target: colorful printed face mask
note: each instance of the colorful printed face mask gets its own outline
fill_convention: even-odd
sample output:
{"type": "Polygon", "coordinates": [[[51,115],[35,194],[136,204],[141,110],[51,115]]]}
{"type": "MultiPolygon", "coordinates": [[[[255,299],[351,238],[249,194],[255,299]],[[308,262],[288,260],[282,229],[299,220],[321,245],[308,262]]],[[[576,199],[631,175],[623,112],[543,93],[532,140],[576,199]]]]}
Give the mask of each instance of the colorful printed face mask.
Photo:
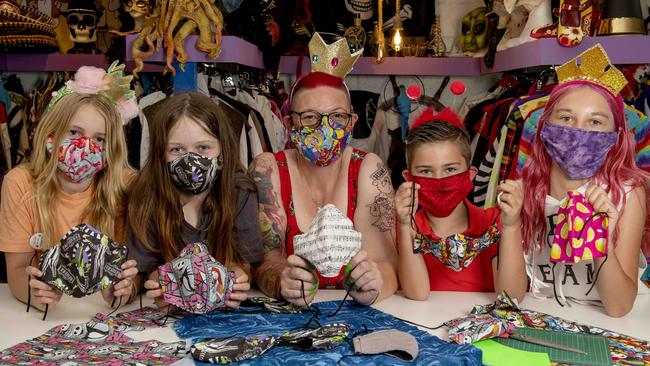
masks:
{"type": "Polygon", "coordinates": [[[500,240],[500,234],[496,223],[490,226],[485,234],[479,238],[471,238],[461,234],[456,234],[442,239],[434,240],[427,237],[423,234],[417,231],[414,242],[414,253],[418,253],[431,254],[437,258],[447,267],[455,271],[459,272],[468,267],[478,255],[478,254],[500,240]]]}
{"type": "Polygon", "coordinates": [[[217,178],[223,164],[223,158],[221,154],[216,158],[208,158],[192,152],[183,155],[168,163],[168,169],[174,183],[179,189],[194,194],[198,194],[210,188],[217,178]]]}
{"type": "Polygon", "coordinates": [[[306,233],[294,236],[294,253],[303,258],[316,267],[319,280],[320,287],[336,286],[339,279],[343,277],[346,265],[361,248],[361,233],[355,230],[352,221],[347,217],[335,206],[331,204],[327,204],[318,211],[306,233]]]}
{"type": "MultiPolygon", "coordinates": [[[[85,136],[69,139],[64,139],[58,147],[58,161],[57,168],[71,181],[77,183],[84,181],[92,177],[98,172],[102,170],[105,164],[105,160],[103,148],[96,143],[91,137],[85,136]]],[[[48,152],[52,153],[53,147],[49,140],[46,147],[48,152]]]]}
{"type": "Polygon", "coordinates": [[[437,179],[436,178],[418,177],[407,174],[407,179],[420,185],[418,192],[418,202],[427,212],[436,217],[448,217],[453,211],[467,196],[472,190],[474,186],[470,178],[469,170],[455,175],[437,179]]]}
{"type": "Polygon", "coordinates": [[[327,166],[335,162],[341,155],[348,143],[351,135],[351,126],[344,128],[333,128],[327,123],[321,123],[317,129],[313,129],[308,127],[294,127],[291,131],[291,139],[296,145],[303,156],[317,166],[327,166]]]}
{"type": "Polygon", "coordinates": [[[275,337],[268,335],[258,335],[241,338],[208,339],[202,342],[198,342],[191,346],[191,354],[194,359],[202,362],[206,362],[214,364],[227,364],[256,358],[272,347],[276,341],[275,337]]]}
{"type": "Polygon", "coordinates": [[[589,131],[578,128],[558,125],[551,123],[545,123],[540,133],[540,137],[548,153],[569,178],[574,180],[591,178],[595,175],[604,163],[609,151],[617,140],[617,132],[611,132],[589,131]]]}
{"type": "Polygon", "coordinates": [[[229,272],[225,266],[215,260],[209,253],[204,243],[193,243],[186,246],[181,252],[179,256],[170,262],[158,267],[160,285],[163,293],[163,301],[169,304],[177,306],[186,311],[199,314],[206,313],[216,309],[224,308],[230,296],[234,282],[234,272],[229,272]]]}
{"type": "Polygon", "coordinates": [[[88,224],[82,224],[74,227],[65,235],[58,245],[42,253],[40,269],[43,273],[42,281],[60,290],[64,293],[76,297],[82,297],[107,288],[118,282],[118,275],[121,271],[121,265],[126,261],[127,253],[127,247],[117,243],[88,224]]]}
{"type": "Polygon", "coordinates": [[[577,191],[570,191],[558,210],[558,222],[555,228],[550,255],[550,261],[556,263],[576,263],[580,261],[606,257],[608,240],[608,219],[605,213],[596,213],[584,196],[577,191]]]}

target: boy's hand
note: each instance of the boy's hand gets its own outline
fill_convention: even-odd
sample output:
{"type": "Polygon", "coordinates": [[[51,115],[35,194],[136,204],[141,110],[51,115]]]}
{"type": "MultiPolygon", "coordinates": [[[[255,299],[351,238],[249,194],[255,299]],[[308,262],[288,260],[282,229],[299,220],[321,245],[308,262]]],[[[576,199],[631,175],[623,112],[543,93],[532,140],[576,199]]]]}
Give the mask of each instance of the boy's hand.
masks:
{"type": "Polygon", "coordinates": [[[520,226],[520,216],[523,205],[523,193],[520,185],[517,181],[511,180],[506,180],[499,185],[497,189],[497,197],[498,205],[501,210],[501,223],[502,227],[511,226],[520,226]]]}
{"type": "Polygon", "coordinates": [[[421,186],[419,184],[412,182],[404,182],[399,187],[395,196],[395,205],[396,211],[400,225],[411,225],[411,215],[414,215],[418,205],[418,190],[421,186]],[[415,192],[413,192],[413,185],[415,185],[415,192]],[[413,203],[413,193],[415,195],[415,199],[413,203]]]}

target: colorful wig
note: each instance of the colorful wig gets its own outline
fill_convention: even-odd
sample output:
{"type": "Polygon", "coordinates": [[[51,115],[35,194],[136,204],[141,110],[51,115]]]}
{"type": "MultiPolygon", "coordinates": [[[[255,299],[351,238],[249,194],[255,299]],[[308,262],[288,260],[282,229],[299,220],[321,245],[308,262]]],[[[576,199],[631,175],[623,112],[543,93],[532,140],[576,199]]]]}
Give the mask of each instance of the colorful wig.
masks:
{"type": "Polygon", "coordinates": [[[295,94],[302,89],[312,89],[321,86],[325,86],[344,90],[348,96],[350,95],[349,90],[343,79],[337,76],[323,72],[316,71],[318,72],[313,72],[300,76],[293,84],[291,89],[290,96],[283,108],[283,114],[288,115],[295,94]]]}
{"type": "MultiPolygon", "coordinates": [[[[605,184],[607,192],[611,194],[613,205],[626,204],[625,185],[633,188],[642,187],[646,190],[646,202],[649,198],[647,183],[650,175],[636,166],[634,144],[626,126],[623,101],[619,95],[615,95],[597,84],[585,81],[572,81],[557,86],[551,93],[545,109],[540,118],[530,156],[522,172],[522,181],[526,191],[522,213],[522,235],[524,242],[524,252],[529,253],[531,249],[539,251],[545,238],[546,226],[544,207],[549,190],[552,159],[545,149],[540,134],[543,128],[544,124],[548,122],[559,100],[574,90],[586,87],[602,95],[606,100],[613,115],[615,128],[618,135],[616,143],[609,152],[603,165],[593,178],[596,184],[605,184]]],[[[650,237],[648,233],[648,215],[646,221],[642,246],[647,247],[646,239],[650,237]]],[[[615,237],[619,234],[616,229],[615,237]]]]}

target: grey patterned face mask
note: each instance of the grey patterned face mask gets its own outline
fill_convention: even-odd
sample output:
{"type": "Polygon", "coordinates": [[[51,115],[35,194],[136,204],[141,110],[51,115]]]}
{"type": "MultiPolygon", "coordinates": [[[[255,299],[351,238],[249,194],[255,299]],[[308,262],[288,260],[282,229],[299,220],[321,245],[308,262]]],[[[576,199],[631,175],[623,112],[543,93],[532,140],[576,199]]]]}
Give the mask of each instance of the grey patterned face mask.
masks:
{"type": "Polygon", "coordinates": [[[168,163],[168,170],[175,185],[180,189],[193,194],[198,194],[210,188],[216,180],[223,165],[223,158],[221,154],[216,158],[208,158],[192,152],[183,155],[168,163]]]}
{"type": "Polygon", "coordinates": [[[545,123],[540,132],[540,137],[544,145],[547,152],[570,179],[574,180],[583,179],[587,179],[595,176],[604,163],[607,156],[617,139],[617,132],[588,131],[583,129],[566,126],[562,126],[548,122],[545,123]]]}
{"type": "Polygon", "coordinates": [[[358,336],[353,339],[354,350],[356,354],[370,355],[381,354],[385,353],[405,361],[412,361],[417,358],[419,350],[417,340],[411,334],[393,329],[376,331],[362,336],[358,336]]]}

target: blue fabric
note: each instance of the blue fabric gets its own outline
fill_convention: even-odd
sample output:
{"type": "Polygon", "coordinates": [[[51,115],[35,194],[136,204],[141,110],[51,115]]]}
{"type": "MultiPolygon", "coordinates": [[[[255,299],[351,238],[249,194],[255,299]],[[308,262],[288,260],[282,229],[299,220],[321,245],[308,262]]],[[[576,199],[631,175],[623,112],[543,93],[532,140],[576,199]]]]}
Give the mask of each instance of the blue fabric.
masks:
{"type": "Polygon", "coordinates": [[[411,102],[410,99],[406,94],[406,89],[404,85],[400,85],[400,92],[396,99],[395,103],[400,114],[401,137],[402,141],[406,140],[409,124],[409,119],[411,102]]]}
{"type": "Polygon", "coordinates": [[[178,94],[186,92],[195,92],[198,90],[197,73],[197,63],[193,62],[186,62],[184,65],[184,70],[182,70],[178,61],[174,60],[173,65],[176,70],[176,73],[173,77],[173,90],[174,94],[178,94]]]}
{"type": "MultiPolygon", "coordinates": [[[[418,357],[413,362],[405,362],[388,355],[356,356],[350,344],[345,342],[338,347],[328,351],[300,351],[287,347],[275,346],[258,358],[237,363],[237,365],[375,365],[440,365],[459,366],[482,365],[482,351],[472,346],[449,343],[376,309],[348,301],[336,316],[328,318],[328,315],[334,313],[341,301],[330,301],[311,305],[319,308],[322,314],[319,319],[322,325],[337,322],[344,322],[351,327],[349,341],[357,334],[364,331],[364,325],[370,331],[385,329],[396,329],[410,333],[417,339],[419,347],[418,357]]],[[[268,334],[278,336],[287,331],[305,326],[312,314],[308,312],[297,314],[272,314],[268,313],[250,314],[236,311],[232,312],[218,312],[188,317],[177,321],[174,325],[174,329],[180,338],[193,338],[194,343],[206,338],[242,337],[249,335],[268,334]]],[[[208,365],[198,362],[197,365],[208,365]]]]}

